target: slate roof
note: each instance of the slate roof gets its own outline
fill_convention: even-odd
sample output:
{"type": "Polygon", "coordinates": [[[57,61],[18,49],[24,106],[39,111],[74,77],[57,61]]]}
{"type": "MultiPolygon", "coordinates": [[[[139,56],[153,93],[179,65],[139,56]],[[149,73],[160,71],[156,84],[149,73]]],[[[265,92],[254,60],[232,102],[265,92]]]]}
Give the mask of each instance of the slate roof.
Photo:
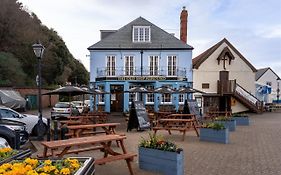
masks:
{"type": "Polygon", "coordinates": [[[258,81],[260,77],[261,78],[262,77],[264,73],[265,73],[269,70],[271,70],[276,76],[280,78],[270,67],[266,67],[266,68],[257,69],[257,71],[255,75],[255,80],[258,81]]]}
{"type": "Polygon", "coordinates": [[[225,42],[240,58],[251,68],[253,72],[255,72],[257,71],[255,67],[238,51],[226,38],[224,38],[219,42],[199,55],[197,57],[193,58],[192,62],[193,66],[194,69],[198,69],[201,64],[217,49],[218,49],[221,44],[225,42]]]}
{"type": "Polygon", "coordinates": [[[128,24],[119,29],[118,31],[110,35],[89,47],[88,50],[121,50],[129,49],[127,50],[140,49],[153,50],[158,49],[185,50],[191,50],[194,48],[191,46],[186,44],[171,34],[168,33],[145,19],[141,17],[139,17],[128,24]],[[151,42],[147,43],[136,43],[132,42],[132,32],[133,26],[150,26],[151,30],[151,42]]]}

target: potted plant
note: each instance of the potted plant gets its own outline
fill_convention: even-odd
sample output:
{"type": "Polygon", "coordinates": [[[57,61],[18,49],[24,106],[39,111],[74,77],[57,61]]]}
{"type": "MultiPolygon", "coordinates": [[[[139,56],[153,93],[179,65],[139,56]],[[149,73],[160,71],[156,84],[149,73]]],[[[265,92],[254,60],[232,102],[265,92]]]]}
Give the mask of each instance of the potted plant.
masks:
{"type": "Polygon", "coordinates": [[[220,117],[216,117],[214,120],[215,123],[220,123],[224,125],[225,127],[229,129],[229,131],[235,131],[236,127],[236,121],[233,119],[229,117],[219,116],[220,117]]]}
{"type": "Polygon", "coordinates": [[[94,163],[93,158],[68,158],[60,160],[41,160],[29,158],[27,158],[23,160],[14,160],[8,163],[5,163],[0,166],[0,174],[21,174],[25,175],[34,174],[52,174],[73,175],[90,175],[94,174],[94,167],[93,169],[94,163]]]}
{"type": "Polygon", "coordinates": [[[148,139],[144,139],[143,137],[139,145],[139,168],[142,169],[159,173],[162,173],[166,175],[183,175],[184,173],[184,160],[183,151],[182,149],[177,147],[174,143],[167,141],[165,141],[162,137],[150,134],[148,139]]]}
{"type": "Polygon", "coordinates": [[[240,114],[236,113],[237,114],[233,114],[233,116],[232,116],[235,121],[236,121],[236,125],[242,125],[246,126],[250,125],[250,121],[248,115],[244,114],[240,114]]]}
{"type": "Polygon", "coordinates": [[[26,157],[29,157],[31,155],[31,151],[30,149],[24,150],[13,150],[12,148],[8,147],[4,148],[0,148],[0,165],[1,165],[12,160],[17,159],[22,159],[26,157]]]}
{"type": "Polygon", "coordinates": [[[222,143],[226,144],[229,143],[229,132],[228,128],[227,128],[221,123],[217,123],[214,122],[210,123],[204,123],[200,129],[200,140],[202,141],[206,141],[222,143]]]}

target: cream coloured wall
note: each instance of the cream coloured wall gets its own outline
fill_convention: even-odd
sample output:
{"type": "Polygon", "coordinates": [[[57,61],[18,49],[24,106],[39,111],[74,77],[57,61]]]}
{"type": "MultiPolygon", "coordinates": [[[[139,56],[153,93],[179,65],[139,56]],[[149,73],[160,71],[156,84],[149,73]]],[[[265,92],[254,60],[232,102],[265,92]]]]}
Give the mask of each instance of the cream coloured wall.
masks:
{"type": "MultiPolygon", "coordinates": [[[[217,59],[222,51],[227,45],[225,42],[214,52],[202,63],[198,69],[193,69],[193,88],[203,91],[207,93],[217,93],[217,82],[219,79],[219,72],[224,70],[223,66],[223,62],[221,61],[219,66],[217,59]],[[209,83],[209,89],[202,89],[202,83],[209,83]]],[[[226,60],[225,70],[229,72],[229,79],[234,80],[245,89],[254,95],[255,95],[255,72],[244,62],[242,58],[237,54],[229,47],[228,47],[231,51],[235,58],[236,59],[232,60],[230,66],[226,60]]],[[[237,102],[235,106],[232,106],[232,112],[242,112],[248,110],[245,106],[238,102],[237,102]]]]}
{"type": "MultiPolygon", "coordinates": [[[[216,93],[217,91],[217,80],[219,80],[219,71],[223,71],[223,64],[221,60],[220,65],[218,65],[217,58],[221,52],[227,45],[226,43],[223,43],[211,56],[200,65],[199,69],[194,69],[193,75],[194,87],[209,93],[216,93]],[[208,89],[202,89],[202,83],[210,83],[210,88],[208,89]]],[[[252,70],[234,51],[229,48],[236,59],[232,60],[230,65],[228,65],[228,61],[227,60],[226,67],[226,71],[229,71],[229,79],[232,80],[236,79],[237,83],[241,85],[243,88],[247,90],[253,94],[255,94],[255,74],[252,70]]]]}

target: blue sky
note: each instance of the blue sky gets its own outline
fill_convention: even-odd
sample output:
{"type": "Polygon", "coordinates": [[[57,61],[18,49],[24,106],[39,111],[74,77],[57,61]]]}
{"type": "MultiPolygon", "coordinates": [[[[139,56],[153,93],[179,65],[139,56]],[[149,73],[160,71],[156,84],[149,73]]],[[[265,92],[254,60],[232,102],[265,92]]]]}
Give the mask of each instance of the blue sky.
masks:
{"type": "Polygon", "coordinates": [[[145,18],[156,25],[170,33],[175,33],[175,37],[179,37],[179,15],[184,5],[189,12],[188,23],[188,43],[194,47],[193,54],[193,58],[226,37],[256,68],[270,67],[281,77],[281,0],[188,0],[144,0],[140,1],[132,0],[49,0],[19,0],[31,11],[35,12],[44,24],[50,28],[54,28],[66,43],[67,46],[76,59],[80,60],[89,71],[89,60],[87,47],[101,40],[99,30],[112,29],[118,29],[140,16],[145,18]]]}

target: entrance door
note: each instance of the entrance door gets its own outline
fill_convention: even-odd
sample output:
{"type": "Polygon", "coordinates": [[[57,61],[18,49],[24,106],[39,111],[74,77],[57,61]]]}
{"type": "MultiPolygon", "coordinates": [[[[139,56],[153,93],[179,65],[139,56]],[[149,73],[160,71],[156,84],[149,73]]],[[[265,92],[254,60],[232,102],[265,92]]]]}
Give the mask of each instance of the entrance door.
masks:
{"type": "Polygon", "coordinates": [[[111,107],[110,105],[111,110],[109,111],[114,112],[122,112],[123,110],[123,85],[111,85],[111,107]]]}
{"type": "Polygon", "coordinates": [[[223,96],[219,98],[219,111],[231,111],[231,97],[229,96],[223,96]]]}

